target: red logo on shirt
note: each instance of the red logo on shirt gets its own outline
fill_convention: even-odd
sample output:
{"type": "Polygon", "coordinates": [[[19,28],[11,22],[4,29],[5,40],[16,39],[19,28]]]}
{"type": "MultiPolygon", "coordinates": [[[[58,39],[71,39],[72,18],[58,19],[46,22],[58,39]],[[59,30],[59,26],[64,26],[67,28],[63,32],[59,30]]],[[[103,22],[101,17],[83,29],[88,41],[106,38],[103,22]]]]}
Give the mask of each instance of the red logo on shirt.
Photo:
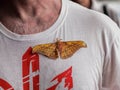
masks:
{"type": "Polygon", "coordinates": [[[72,67],[69,68],[69,69],[58,75],[54,78],[53,79],[51,82],[55,81],[56,79],[57,81],[57,83],[51,87],[46,90],[56,90],[57,86],[61,83],[63,79],[65,79],[65,83],[64,88],[66,88],[67,86],[68,90],[71,90],[73,87],[72,72],[72,67]]]}
{"type": "Polygon", "coordinates": [[[33,54],[32,52],[32,48],[31,47],[29,48],[28,49],[25,53],[22,58],[22,65],[23,79],[23,90],[29,90],[30,89],[30,85],[32,89],[33,87],[33,90],[40,90],[39,87],[40,84],[39,79],[39,58],[38,54],[33,54]],[[32,86],[30,82],[31,81],[33,82],[32,86]]]}
{"type": "Polygon", "coordinates": [[[8,90],[9,89],[10,90],[14,90],[10,84],[4,80],[0,78],[0,88],[1,86],[3,90],[8,90]]]}
{"type": "MultiPolygon", "coordinates": [[[[22,58],[22,73],[23,81],[22,79],[23,83],[23,90],[29,90],[31,89],[36,90],[40,90],[40,71],[39,73],[40,68],[39,61],[40,63],[39,55],[37,54],[33,54],[32,52],[32,48],[30,47],[24,54],[22,58]]],[[[60,83],[64,80],[64,88],[68,88],[68,90],[71,90],[73,87],[72,72],[72,67],[71,67],[62,73],[54,77],[51,81],[52,82],[57,81],[56,84],[47,89],[48,90],[56,90],[60,83]]],[[[0,87],[4,90],[14,90],[12,86],[6,81],[0,78],[0,87]]]]}

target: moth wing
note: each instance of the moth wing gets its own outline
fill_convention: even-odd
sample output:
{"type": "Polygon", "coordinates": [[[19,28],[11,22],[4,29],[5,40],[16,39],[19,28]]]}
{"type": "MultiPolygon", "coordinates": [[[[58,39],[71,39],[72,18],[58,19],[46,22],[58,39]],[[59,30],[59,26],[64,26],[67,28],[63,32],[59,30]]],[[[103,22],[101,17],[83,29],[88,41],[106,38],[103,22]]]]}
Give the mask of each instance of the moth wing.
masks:
{"type": "Polygon", "coordinates": [[[34,53],[38,53],[46,56],[49,58],[53,59],[57,59],[58,57],[58,51],[57,53],[56,47],[57,47],[55,43],[49,43],[47,44],[43,44],[37,45],[32,48],[32,52],[34,53]]]}
{"type": "Polygon", "coordinates": [[[83,41],[69,41],[65,42],[60,42],[61,44],[59,51],[60,51],[60,57],[63,59],[65,59],[72,56],[76,51],[83,47],[87,47],[86,43],[83,41]]]}

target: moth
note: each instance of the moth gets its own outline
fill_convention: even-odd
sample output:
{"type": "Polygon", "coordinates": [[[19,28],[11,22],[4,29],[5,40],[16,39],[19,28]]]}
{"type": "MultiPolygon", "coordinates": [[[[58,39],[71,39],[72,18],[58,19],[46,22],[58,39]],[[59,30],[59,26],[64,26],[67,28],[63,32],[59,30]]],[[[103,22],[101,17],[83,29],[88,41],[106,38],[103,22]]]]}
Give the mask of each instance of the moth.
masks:
{"type": "Polygon", "coordinates": [[[78,50],[83,47],[87,47],[87,44],[83,41],[64,41],[58,40],[54,43],[41,44],[34,46],[33,45],[32,52],[33,53],[37,53],[47,56],[49,58],[53,59],[57,59],[59,57],[63,59],[66,59],[70,57],[78,50]]]}

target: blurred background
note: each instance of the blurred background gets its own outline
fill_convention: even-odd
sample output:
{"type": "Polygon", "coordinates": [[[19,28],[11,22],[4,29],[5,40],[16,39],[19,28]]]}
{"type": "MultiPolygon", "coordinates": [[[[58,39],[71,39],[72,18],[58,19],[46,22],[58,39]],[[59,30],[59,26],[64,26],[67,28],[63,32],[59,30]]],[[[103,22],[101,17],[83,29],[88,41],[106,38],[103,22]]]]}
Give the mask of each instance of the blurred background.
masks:
{"type": "Polygon", "coordinates": [[[103,8],[103,13],[107,14],[107,15],[113,19],[118,25],[120,28],[120,0],[95,0],[97,4],[97,7],[102,8],[103,8]]]}
{"type": "Polygon", "coordinates": [[[82,5],[83,6],[89,9],[97,11],[107,15],[108,16],[114,21],[115,21],[118,26],[120,27],[120,0],[70,0],[72,1],[82,5]]]}

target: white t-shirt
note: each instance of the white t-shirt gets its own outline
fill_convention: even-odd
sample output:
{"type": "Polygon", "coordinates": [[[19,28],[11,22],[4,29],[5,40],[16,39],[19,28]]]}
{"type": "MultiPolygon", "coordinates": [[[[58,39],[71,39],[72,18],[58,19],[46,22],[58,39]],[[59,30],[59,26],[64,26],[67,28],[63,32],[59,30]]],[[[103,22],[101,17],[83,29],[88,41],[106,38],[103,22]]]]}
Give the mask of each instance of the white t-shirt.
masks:
{"type": "Polygon", "coordinates": [[[120,90],[120,35],[120,31],[116,24],[111,20],[107,17],[97,12],[89,10],[68,0],[62,0],[62,7],[60,15],[58,19],[50,28],[43,32],[35,34],[29,35],[19,35],[11,32],[2,24],[0,24],[0,90],[120,90]],[[77,51],[73,56],[67,59],[63,60],[59,58],[55,60],[50,59],[42,55],[34,54],[31,53],[32,49],[30,48],[37,44],[54,43],[57,38],[64,40],[62,41],[67,41],[80,40],[85,41],[87,45],[87,48],[82,48],[77,51]]]}

